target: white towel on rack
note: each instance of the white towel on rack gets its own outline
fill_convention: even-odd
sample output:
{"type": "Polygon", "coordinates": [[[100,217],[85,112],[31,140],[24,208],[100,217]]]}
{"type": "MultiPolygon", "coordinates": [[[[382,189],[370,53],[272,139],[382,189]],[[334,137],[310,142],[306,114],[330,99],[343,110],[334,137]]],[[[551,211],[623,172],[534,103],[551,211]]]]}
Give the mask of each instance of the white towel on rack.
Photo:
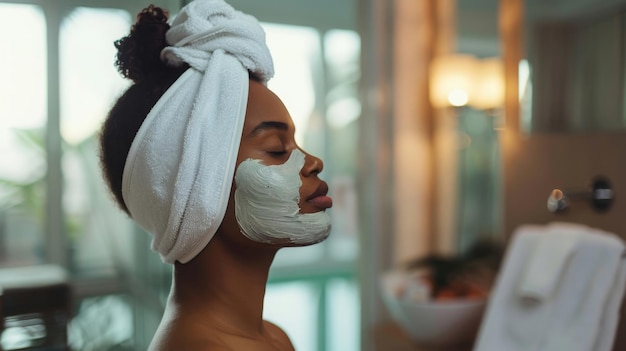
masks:
{"type": "Polygon", "coordinates": [[[223,219],[230,194],[247,104],[250,71],[264,83],[273,75],[272,59],[265,42],[265,33],[255,18],[235,10],[222,0],[195,0],[183,8],[173,22],[165,38],[171,46],[164,49],[161,56],[169,65],[178,65],[185,62],[191,66],[163,95],[149,113],[138,132],[131,146],[123,174],[123,196],[132,218],[153,235],[152,249],[160,254],[165,262],[188,262],[204,248],[216,232],[223,219]]]}
{"type": "Polygon", "coordinates": [[[624,242],[615,235],[583,226],[559,223],[546,226],[525,225],[515,231],[487,308],[474,351],[494,351],[498,350],[517,351],[611,351],[618,320],[619,307],[623,297],[626,278],[626,267],[622,258],[625,248],[624,242]],[[573,235],[565,239],[567,248],[553,260],[544,256],[551,253],[544,249],[543,245],[554,248],[553,236],[573,235]],[[541,273],[535,260],[545,263],[550,280],[530,275],[541,273]],[[528,299],[529,290],[538,298],[528,299]]]}
{"type": "Polygon", "coordinates": [[[554,224],[542,229],[545,233],[534,240],[533,245],[528,262],[524,265],[524,270],[518,291],[520,298],[531,303],[539,303],[547,301],[554,294],[562,275],[578,245],[588,229],[581,226],[564,223],[554,224]]]}
{"type": "Polygon", "coordinates": [[[607,302],[604,309],[603,317],[601,323],[598,327],[599,331],[594,350],[597,351],[612,350],[613,344],[620,318],[621,307],[624,296],[624,292],[626,288],[626,259],[622,259],[619,265],[617,275],[613,286],[609,294],[607,302]]]}

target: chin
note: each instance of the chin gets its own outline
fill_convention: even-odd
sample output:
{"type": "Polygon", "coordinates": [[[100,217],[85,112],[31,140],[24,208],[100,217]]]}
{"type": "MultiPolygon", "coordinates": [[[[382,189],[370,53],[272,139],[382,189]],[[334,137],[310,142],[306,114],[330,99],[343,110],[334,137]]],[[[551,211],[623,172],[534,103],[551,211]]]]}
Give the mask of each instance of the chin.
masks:
{"type": "Polygon", "coordinates": [[[314,245],[320,243],[324,241],[328,238],[330,233],[330,228],[327,233],[318,237],[314,238],[310,238],[309,240],[299,240],[296,242],[291,242],[285,247],[304,247],[314,245]]]}
{"type": "Polygon", "coordinates": [[[246,216],[237,217],[238,222],[242,233],[251,240],[276,246],[283,247],[289,247],[306,246],[318,243],[324,240],[329,236],[331,229],[331,218],[325,211],[320,211],[313,213],[298,213],[294,215],[274,216],[271,220],[250,216],[246,211],[246,216]]]}
{"type": "Polygon", "coordinates": [[[303,231],[297,235],[293,235],[290,239],[290,246],[295,247],[304,246],[308,246],[316,244],[321,242],[327,239],[331,231],[331,226],[329,222],[328,225],[322,226],[310,226],[312,227],[303,226],[303,231]]]}

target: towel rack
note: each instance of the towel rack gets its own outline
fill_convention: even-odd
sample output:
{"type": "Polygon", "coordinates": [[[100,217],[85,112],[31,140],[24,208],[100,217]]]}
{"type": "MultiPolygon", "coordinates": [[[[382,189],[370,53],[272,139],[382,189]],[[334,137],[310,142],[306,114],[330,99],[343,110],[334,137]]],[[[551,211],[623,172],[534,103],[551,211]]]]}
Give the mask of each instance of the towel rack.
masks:
{"type": "Polygon", "coordinates": [[[599,212],[605,212],[609,210],[615,197],[614,190],[612,189],[610,181],[605,177],[601,176],[597,176],[592,179],[591,187],[588,189],[567,191],[557,188],[553,189],[550,193],[547,202],[547,207],[550,212],[555,213],[561,213],[567,210],[570,206],[571,202],[576,201],[588,201],[593,209],[599,212]]]}

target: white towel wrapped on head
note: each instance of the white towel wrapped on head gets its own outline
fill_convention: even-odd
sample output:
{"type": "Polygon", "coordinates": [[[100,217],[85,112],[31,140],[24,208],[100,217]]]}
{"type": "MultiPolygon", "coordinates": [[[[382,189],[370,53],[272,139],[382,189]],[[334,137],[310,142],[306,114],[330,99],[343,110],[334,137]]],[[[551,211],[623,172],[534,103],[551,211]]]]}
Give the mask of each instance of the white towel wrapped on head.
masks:
{"type": "Polygon", "coordinates": [[[165,262],[188,262],[202,250],[214,235],[223,219],[229,198],[247,105],[250,71],[265,84],[273,75],[272,59],[265,42],[265,33],[255,18],[234,9],[222,0],[195,0],[183,8],[172,24],[166,36],[169,46],[162,51],[162,59],[170,65],[189,64],[190,68],[166,91],[149,113],[139,130],[131,146],[124,169],[122,188],[124,200],[132,218],[153,235],[152,249],[160,254],[165,262]]]}
{"type": "Polygon", "coordinates": [[[221,50],[234,57],[249,71],[255,73],[265,84],[274,74],[272,58],[265,42],[265,33],[258,23],[257,19],[234,9],[223,0],[195,0],[183,8],[176,18],[166,36],[167,41],[171,46],[165,48],[161,55],[163,60],[171,65],[180,65],[185,62],[197,70],[202,71],[213,61],[211,57],[214,51],[221,50]]]}

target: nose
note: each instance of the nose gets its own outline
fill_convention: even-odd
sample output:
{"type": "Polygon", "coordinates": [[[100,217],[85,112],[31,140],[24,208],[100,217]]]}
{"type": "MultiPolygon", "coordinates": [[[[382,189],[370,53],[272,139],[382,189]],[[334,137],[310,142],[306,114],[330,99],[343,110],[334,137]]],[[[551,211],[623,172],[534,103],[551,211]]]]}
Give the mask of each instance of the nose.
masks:
{"type": "Polygon", "coordinates": [[[302,151],[305,155],[305,163],[301,171],[303,176],[307,176],[316,175],[322,172],[324,166],[323,161],[319,158],[309,154],[304,151],[302,151]]]}

